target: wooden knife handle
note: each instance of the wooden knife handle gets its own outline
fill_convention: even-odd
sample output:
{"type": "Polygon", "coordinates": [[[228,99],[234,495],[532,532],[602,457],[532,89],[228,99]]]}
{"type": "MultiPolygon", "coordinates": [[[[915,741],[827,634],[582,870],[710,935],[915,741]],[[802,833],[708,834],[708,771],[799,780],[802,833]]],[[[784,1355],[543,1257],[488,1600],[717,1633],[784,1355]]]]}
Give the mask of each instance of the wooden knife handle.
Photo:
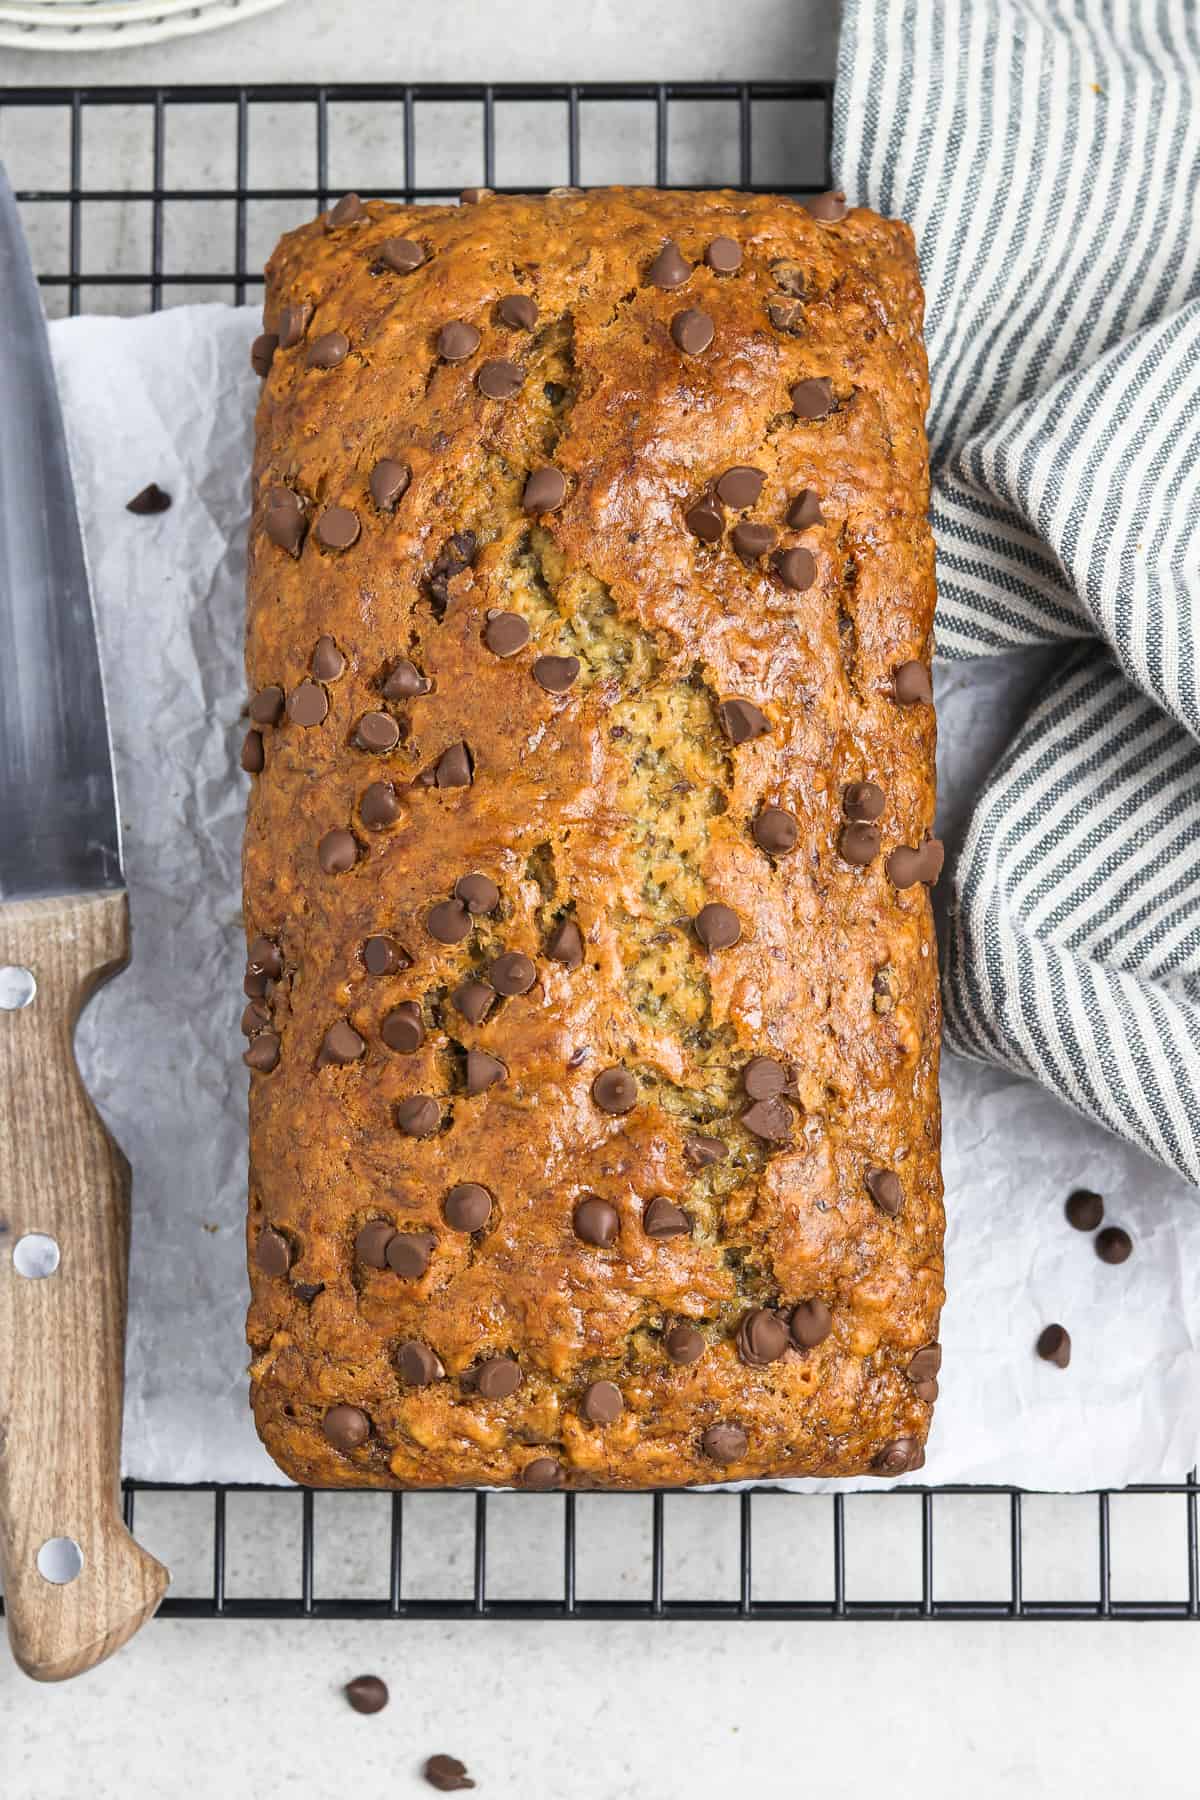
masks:
{"type": "Polygon", "coordinates": [[[121,1645],[155,1612],[169,1580],[168,1572],[133,1540],[121,1520],[119,1492],[129,1225],[129,1168],[84,1090],[75,1060],[73,1036],[80,1010],[98,986],[129,960],[128,901],[123,891],[43,901],[0,903],[0,1551],[10,1640],[19,1666],[38,1680],[61,1680],[93,1667],[121,1645]],[[75,1579],[61,1580],[78,1558],[56,1539],[72,1541],[83,1557],[75,1579]]]}

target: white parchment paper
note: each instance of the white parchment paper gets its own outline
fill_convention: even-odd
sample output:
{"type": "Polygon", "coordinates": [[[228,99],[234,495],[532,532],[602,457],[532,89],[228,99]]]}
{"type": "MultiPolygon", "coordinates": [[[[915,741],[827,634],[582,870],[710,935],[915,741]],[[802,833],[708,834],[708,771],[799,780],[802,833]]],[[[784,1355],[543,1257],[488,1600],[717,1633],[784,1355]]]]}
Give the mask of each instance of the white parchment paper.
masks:
{"type": "MultiPolygon", "coordinates": [[[[132,967],[100,993],[79,1026],[79,1057],[91,1091],[133,1165],[134,1211],[125,1437],[126,1471],[143,1479],[279,1480],[248,1415],[244,1337],[245,1072],[240,1059],[243,957],[238,860],[246,778],[240,773],[244,548],[255,380],[247,363],[257,312],[202,305],[138,319],[56,321],[51,336],[91,568],[114,747],[134,933],[132,967]],[[150,480],[172,493],[172,510],[151,518],[128,515],[124,503],[150,480]]],[[[1200,1434],[1200,1208],[1194,1191],[1125,1144],[1072,1115],[1052,1095],[1001,1071],[946,1057],[943,1080],[948,1236],[942,1389],[923,1480],[1005,1482],[1059,1489],[1181,1477],[1196,1458],[1200,1434]],[[1130,1262],[1111,1269],[1063,1219],[1063,1199],[1077,1185],[1096,1188],[1136,1242],[1130,1262]],[[1066,1324],[1075,1349],[1067,1372],[1038,1361],[1032,1347],[1043,1324],[1066,1324]]],[[[982,777],[1054,658],[1044,654],[938,668],[943,829],[953,850],[982,777]]]]}

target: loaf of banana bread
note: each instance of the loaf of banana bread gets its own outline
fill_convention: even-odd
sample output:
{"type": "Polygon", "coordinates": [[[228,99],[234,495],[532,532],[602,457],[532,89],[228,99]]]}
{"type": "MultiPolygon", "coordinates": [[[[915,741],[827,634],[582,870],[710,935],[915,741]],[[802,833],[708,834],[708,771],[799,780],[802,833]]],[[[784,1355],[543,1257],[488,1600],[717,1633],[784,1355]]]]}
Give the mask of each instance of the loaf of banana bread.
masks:
{"type": "Polygon", "coordinates": [[[936,958],[928,890],[942,862],[933,824],[935,726],[928,669],[934,599],[919,282],[909,230],[842,202],[620,189],[400,208],[351,196],[282,241],[268,266],[249,551],[245,1028],[250,1085],[251,1398],[263,1442],[290,1477],[317,1485],[635,1488],[758,1477],[902,1473],[920,1466],[936,1387],[942,1267],[936,958]]]}

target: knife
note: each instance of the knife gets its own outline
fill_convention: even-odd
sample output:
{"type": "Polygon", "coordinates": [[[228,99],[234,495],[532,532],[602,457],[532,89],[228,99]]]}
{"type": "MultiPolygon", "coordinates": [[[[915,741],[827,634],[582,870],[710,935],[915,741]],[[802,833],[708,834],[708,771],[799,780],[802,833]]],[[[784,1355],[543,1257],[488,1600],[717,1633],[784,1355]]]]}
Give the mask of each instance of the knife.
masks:
{"type": "Polygon", "coordinates": [[[96,988],[128,962],[128,921],[113,770],[88,577],[42,309],[11,189],[0,166],[0,297],[5,317],[5,351],[0,360],[0,1555],[10,1642],[19,1665],[38,1680],[61,1680],[94,1666],[123,1643],[154,1613],[169,1580],[167,1571],[135,1542],[121,1520],[119,1484],[129,1225],[129,1168],[82,1086],[72,1046],[78,1014],[96,988]]]}

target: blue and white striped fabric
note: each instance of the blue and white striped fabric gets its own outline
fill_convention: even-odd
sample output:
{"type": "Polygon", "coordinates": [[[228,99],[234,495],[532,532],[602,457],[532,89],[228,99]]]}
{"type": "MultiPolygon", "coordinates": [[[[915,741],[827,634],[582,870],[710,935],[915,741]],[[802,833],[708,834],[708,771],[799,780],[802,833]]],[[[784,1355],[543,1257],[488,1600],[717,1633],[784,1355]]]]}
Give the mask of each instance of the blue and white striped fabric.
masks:
{"type": "Polygon", "coordinates": [[[1064,640],[1064,666],[984,786],[955,874],[943,981],[950,1046],[1035,1076],[1076,1107],[1200,1184],[1200,527],[1200,6],[1193,0],[845,0],[836,105],[835,170],[849,197],[912,223],[927,293],[939,654],[961,659],[1064,640]]]}

